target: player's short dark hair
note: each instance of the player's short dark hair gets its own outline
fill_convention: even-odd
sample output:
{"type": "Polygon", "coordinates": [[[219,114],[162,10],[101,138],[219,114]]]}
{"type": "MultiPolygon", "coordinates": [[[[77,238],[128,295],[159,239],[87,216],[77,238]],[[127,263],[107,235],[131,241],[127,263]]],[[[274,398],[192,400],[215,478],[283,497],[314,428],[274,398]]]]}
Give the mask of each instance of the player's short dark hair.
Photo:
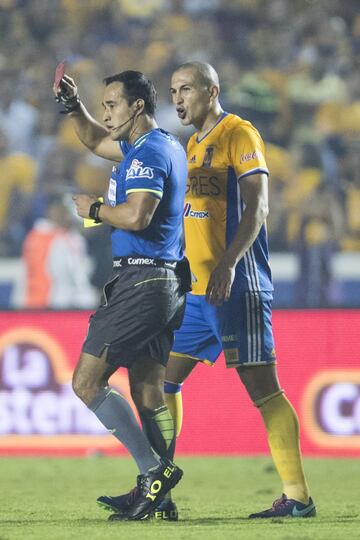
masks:
{"type": "Polygon", "coordinates": [[[125,91],[125,95],[129,105],[139,98],[144,100],[145,106],[145,111],[148,115],[153,116],[156,108],[157,94],[153,84],[143,73],[136,71],[129,70],[104,78],[103,83],[107,86],[114,82],[122,82],[125,91]]]}

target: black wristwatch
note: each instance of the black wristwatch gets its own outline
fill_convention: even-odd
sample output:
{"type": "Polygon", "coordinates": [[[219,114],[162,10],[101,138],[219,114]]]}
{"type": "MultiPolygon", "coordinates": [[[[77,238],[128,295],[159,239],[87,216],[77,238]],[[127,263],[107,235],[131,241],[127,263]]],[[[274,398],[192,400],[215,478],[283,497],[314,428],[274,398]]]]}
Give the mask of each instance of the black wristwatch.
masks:
{"type": "Polygon", "coordinates": [[[99,210],[101,206],[103,203],[99,201],[94,201],[96,202],[92,203],[89,209],[89,217],[95,221],[95,223],[101,223],[102,221],[99,217],[99,210]]]}
{"type": "Polygon", "coordinates": [[[65,93],[60,93],[55,97],[56,101],[60,103],[64,106],[64,110],[60,111],[60,114],[68,114],[79,110],[81,105],[80,99],[78,95],[78,94],[70,98],[67,97],[65,93]]]}

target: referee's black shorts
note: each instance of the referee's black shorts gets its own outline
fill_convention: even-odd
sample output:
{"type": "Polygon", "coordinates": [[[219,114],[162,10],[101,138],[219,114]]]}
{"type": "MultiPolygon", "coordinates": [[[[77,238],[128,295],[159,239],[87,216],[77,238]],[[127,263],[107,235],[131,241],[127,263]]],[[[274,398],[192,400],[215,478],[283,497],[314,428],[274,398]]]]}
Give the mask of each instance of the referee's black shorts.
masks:
{"type": "Polygon", "coordinates": [[[180,277],[171,268],[153,267],[126,266],[115,271],[104,287],[102,302],[97,311],[90,317],[88,333],[83,346],[82,351],[98,357],[107,349],[107,362],[114,367],[130,367],[137,357],[146,355],[166,366],[173,343],[173,332],[181,325],[184,313],[185,303],[185,295],[182,290],[180,277]]]}

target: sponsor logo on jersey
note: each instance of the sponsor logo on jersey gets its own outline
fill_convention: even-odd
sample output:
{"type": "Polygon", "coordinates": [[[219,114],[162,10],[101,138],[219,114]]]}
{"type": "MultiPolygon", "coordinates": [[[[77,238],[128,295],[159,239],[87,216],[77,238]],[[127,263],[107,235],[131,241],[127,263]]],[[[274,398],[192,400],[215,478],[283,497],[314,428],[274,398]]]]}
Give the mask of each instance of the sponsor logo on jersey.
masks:
{"type": "Polygon", "coordinates": [[[213,146],[210,146],[206,147],[206,148],[203,162],[202,167],[211,167],[212,157],[213,159],[214,148],[213,146]]]}
{"type": "Polygon", "coordinates": [[[223,343],[230,342],[236,342],[238,340],[238,336],[236,335],[222,335],[221,338],[223,343]]]}
{"type": "Polygon", "coordinates": [[[187,161],[190,163],[195,163],[196,161],[196,155],[194,155],[187,161]]]}
{"type": "Polygon", "coordinates": [[[225,183],[222,179],[214,175],[208,176],[205,174],[198,175],[190,175],[187,182],[186,190],[186,194],[190,193],[191,195],[196,197],[201,196],[207,196],[216,197],[221,195],[224,190],[225,183]]]}
{"type": "Polygon", "coordinates": [[[127,180],[137,178],[148,178],[150,179],[154,177],[154,170],[150,167],[147,166],[143,167],[143,163],[136,159],[133,159],[130,166],[126,171],[126,176],[125,180],[127,180]]]}
{"type": "Polygon", "coordinates": [[[241,154],[240,159],[240,164],[245,163],[255,159],[260,159],[261,155],[260,151],[257,150],[255,151],[243,154],[241,154]]]}
{"type": "Polygon", "coordinates": [[[128,264],[131,265],[155,265],[155,262],[153,258],[141,258],[143,257],[135,258],[129,257],[127,260],[128,264]]]}
{"type": "Polygon", "coordinates": [[[192,203],[186,203],[184,207],[183,215],[185,219],[189,217],[197,219],[205,219],[209,218],[209,212],[207,211],[201,211],[193,210],[191,204],[192,203]]]}

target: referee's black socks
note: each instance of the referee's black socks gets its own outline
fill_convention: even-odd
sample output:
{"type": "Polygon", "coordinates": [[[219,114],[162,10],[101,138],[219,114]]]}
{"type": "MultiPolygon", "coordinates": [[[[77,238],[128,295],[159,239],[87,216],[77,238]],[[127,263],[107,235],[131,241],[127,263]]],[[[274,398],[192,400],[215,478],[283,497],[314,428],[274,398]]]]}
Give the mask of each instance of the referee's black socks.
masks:
{"type": "Polygon", "coordinates": [[[161,458],[162,457],[173,460],[175,449],[176,436],[174,426],[174,422],[170,412],[166,405],[153,410],[147,409],[140,411],[140,416],[143,428],[144,431],[151,445],[161,458]]]}

